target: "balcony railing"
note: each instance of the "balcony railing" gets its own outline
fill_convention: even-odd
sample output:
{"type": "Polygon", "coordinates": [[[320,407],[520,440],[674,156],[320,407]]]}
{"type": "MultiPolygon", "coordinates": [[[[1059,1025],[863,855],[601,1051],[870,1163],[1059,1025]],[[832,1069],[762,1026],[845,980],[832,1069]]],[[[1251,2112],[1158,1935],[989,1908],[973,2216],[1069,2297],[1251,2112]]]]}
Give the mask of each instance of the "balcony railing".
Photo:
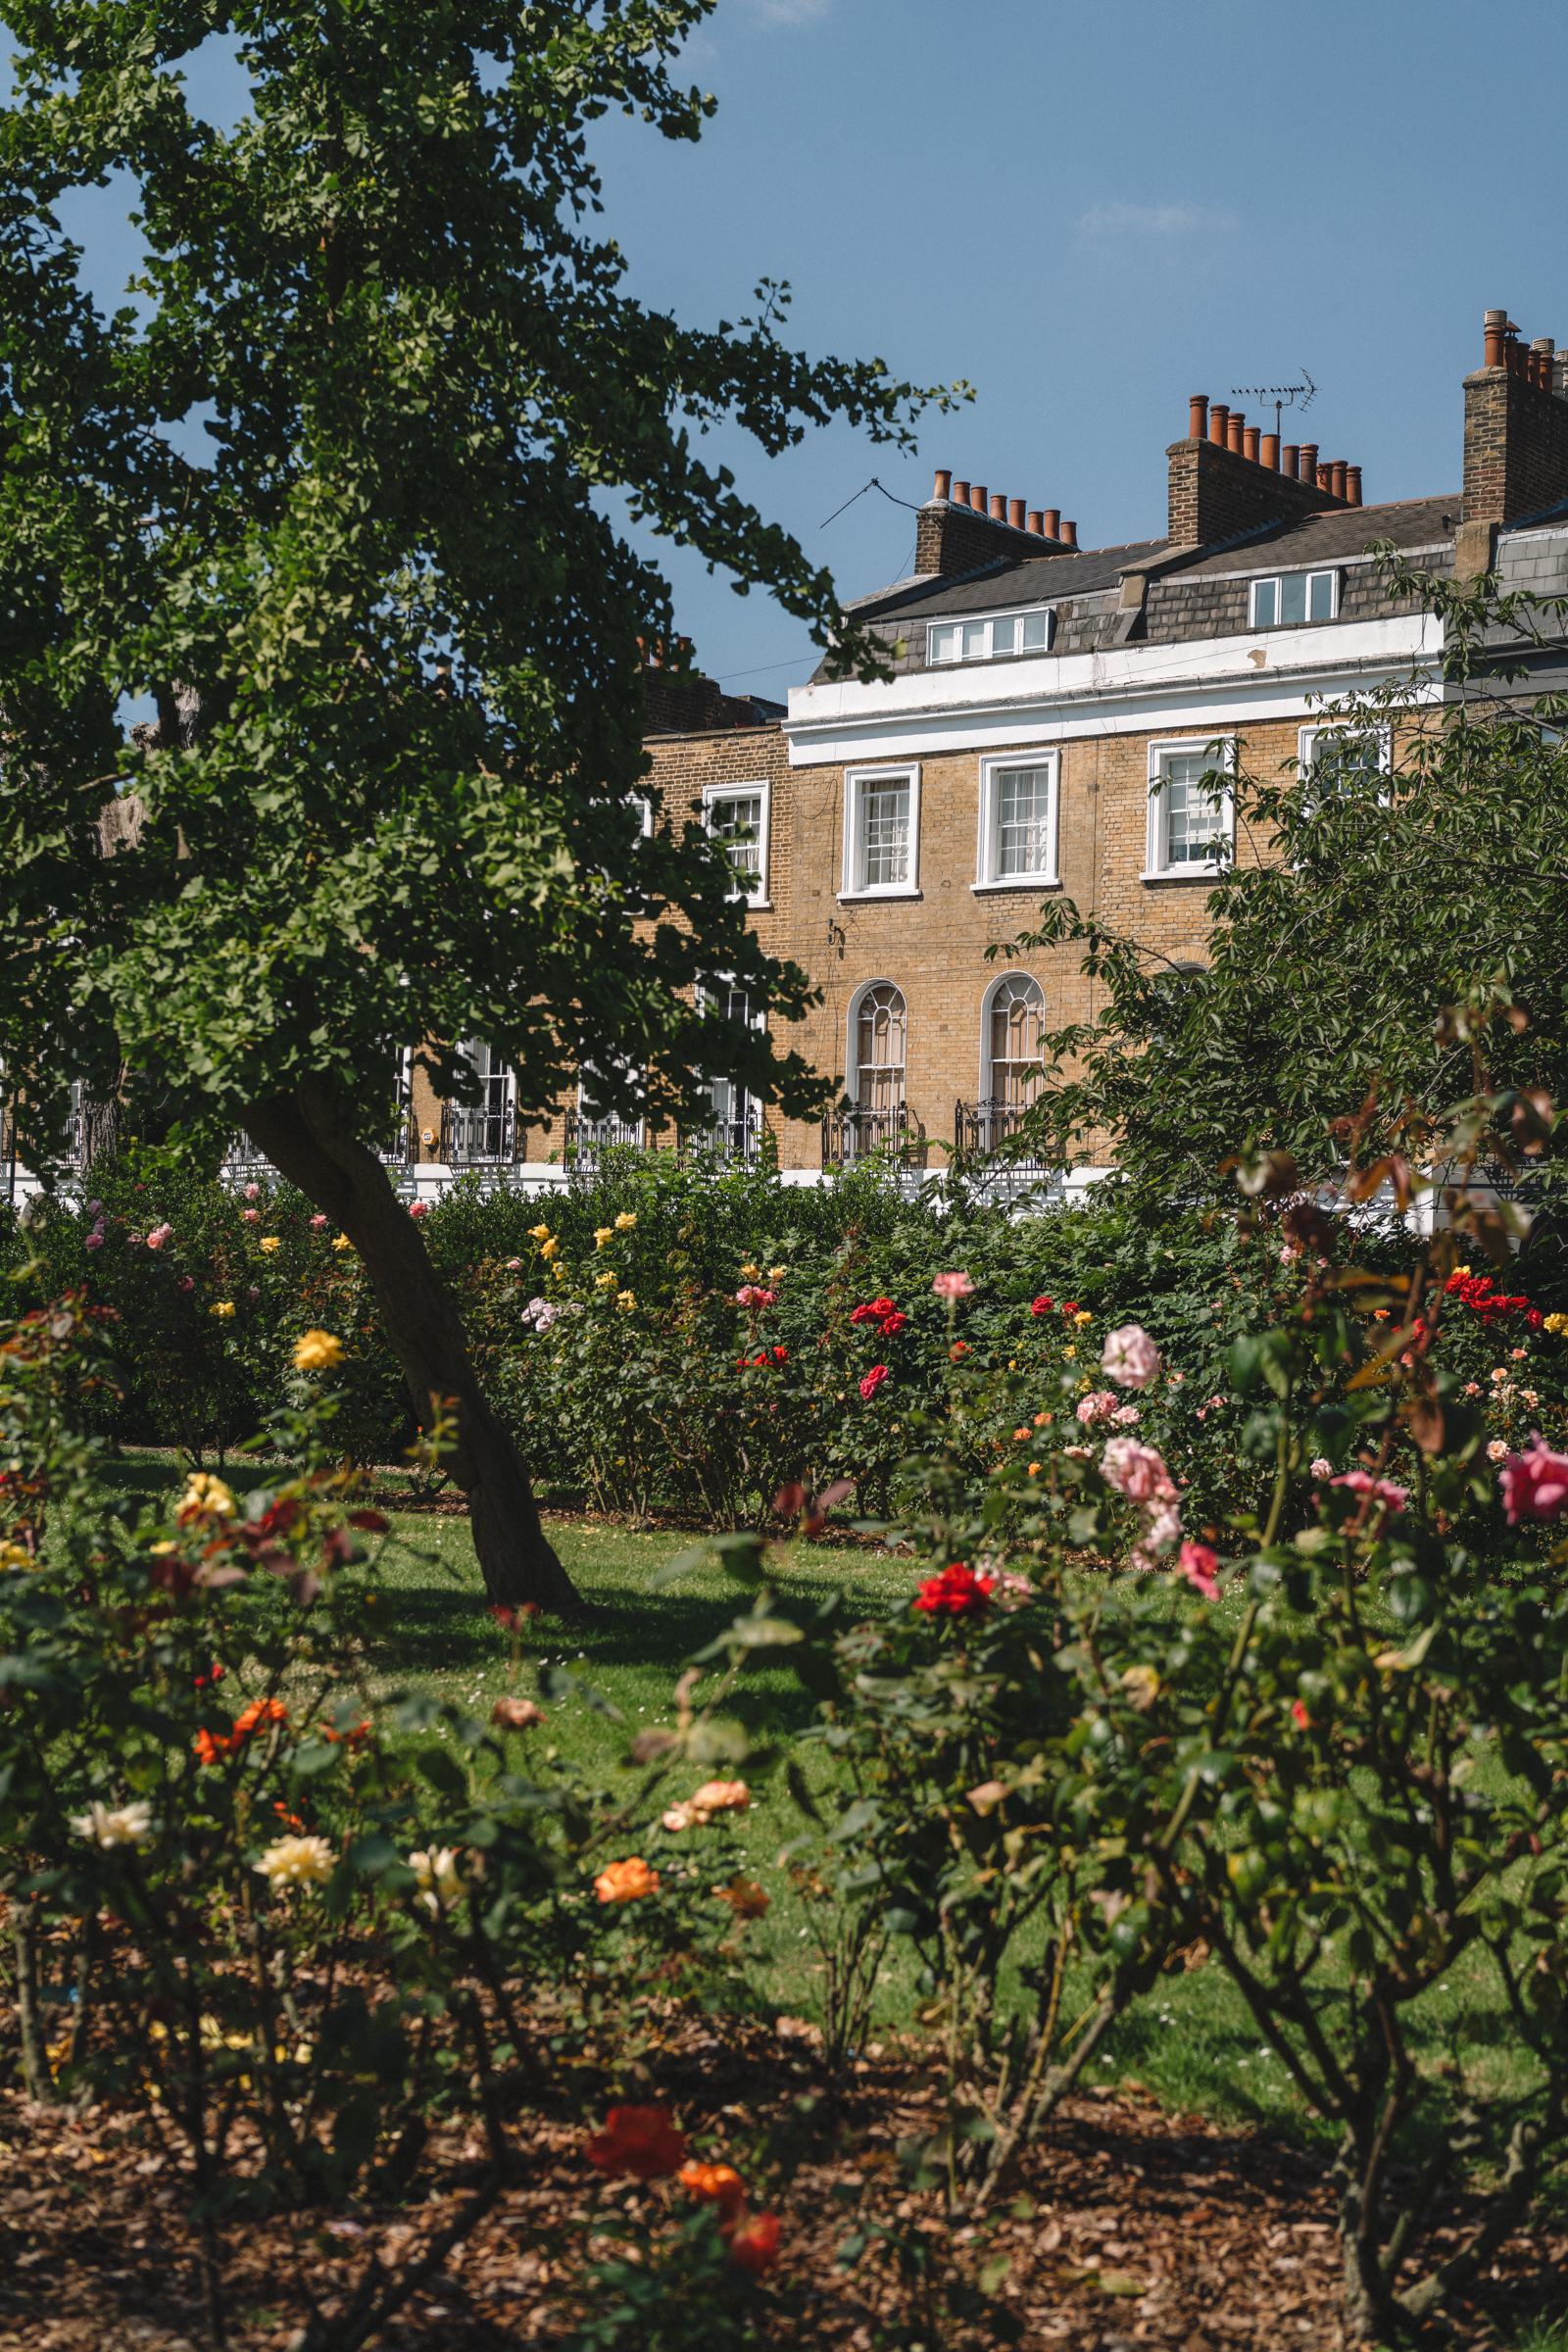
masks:
{"type": "MultiPolygon", "coordinates": [[[[956,1102],[955,1107],[955,1150],[966,1153],[992,1153],[1020,1131],[1027,1114],[1028,1105],[993,1099],[970,1102],[956,1102]]],[[[1036,1157],[1026,1154],[1015,1157],[1009,1153],[1009,1164],[1022,1169],[1036,1169],[1042,1164],[1036,1157]]]]}
{"type": "Polygon", "coordinates": [[[514,1105],[509,1102],[501,1107],[467,1107],[450,1102],[443,1106],[438,1156],[453,1168],[512,1166],[515,1158],[515,1126],[514,1105]]]}
{"type": "Polygon", "coordinates": [[[744,1114],[716,1122],[710,1126],[695,1130],[682,1130],[679,1137],[679,1149],[682,1154],[697,1153],[750,1163],[759,1159],[761,1146],[760,1119],[756,1107],[749,1107],[744,1114]]]}
{"type": "Polygon", "coordinates": [[[642,1149],[646,1141],[645,1128],[641,1121],[620,1119],[612,1115],[601,1117],[584,1116],[580,1111],[567,1111],[564,1120],[564,1155],[568,1162],[582,1169],[591,1166],[606,1151],[642,1149]]]}
{"type": "Polygon", "coordinates": [[[879,1110],[859,1108],[824,1115],[821,1131],[821,1165],[825,1169],[847,1165],[880,1152],[894,1152],[904,1158],[911,1154],[918,1142],[918,1133],[910,1122],[906,1104],[901,1103],[879,1110]]]}

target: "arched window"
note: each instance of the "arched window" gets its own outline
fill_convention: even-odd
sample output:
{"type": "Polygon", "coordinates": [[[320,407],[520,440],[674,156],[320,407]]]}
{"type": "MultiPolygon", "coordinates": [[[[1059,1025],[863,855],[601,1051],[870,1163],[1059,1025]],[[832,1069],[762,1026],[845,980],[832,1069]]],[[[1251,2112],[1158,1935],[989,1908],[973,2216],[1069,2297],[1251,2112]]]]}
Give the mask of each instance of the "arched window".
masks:
{"type": "Polygon", "coordinates": [[[1040,983],[1028,975],[1015,973],[1003,978],[991,996],[988,1019],[989,1099],[999,1108],[1020,1107],[1032,1100],[1040,1085],[1040,1055],[1045,1007],[1040,983]]]}
{"type": "Polygon", "coordinates": [[[903,994],[893,983],[881,982],[866,990],[858,1002],[856,1025],[857,1101],[859,1111],[886,1114],[904,1105],[906,1086],[906,1009],[903,994]]]}

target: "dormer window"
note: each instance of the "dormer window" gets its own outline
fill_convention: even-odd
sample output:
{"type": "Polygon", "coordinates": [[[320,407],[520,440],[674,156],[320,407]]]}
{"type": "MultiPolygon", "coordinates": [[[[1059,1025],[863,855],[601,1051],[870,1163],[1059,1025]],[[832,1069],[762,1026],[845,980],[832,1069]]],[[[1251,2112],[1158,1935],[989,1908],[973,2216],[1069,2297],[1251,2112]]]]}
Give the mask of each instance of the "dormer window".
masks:
{"type": "Polygon", "coordinates": [[[1048,652],[1052,635],[1053,614],[1050,609],[995,615],[981,619],[928,624],[928,664],[980,661],[1048,652]]]}
{"type": "Polygon", "coordinates": [[[1251,584],[1250,626],[1255,629],[1334,620],[1338,615],[1338,572],[1330,570],[1281,575],[1273,578],[1253,580],[1251,584]]]}

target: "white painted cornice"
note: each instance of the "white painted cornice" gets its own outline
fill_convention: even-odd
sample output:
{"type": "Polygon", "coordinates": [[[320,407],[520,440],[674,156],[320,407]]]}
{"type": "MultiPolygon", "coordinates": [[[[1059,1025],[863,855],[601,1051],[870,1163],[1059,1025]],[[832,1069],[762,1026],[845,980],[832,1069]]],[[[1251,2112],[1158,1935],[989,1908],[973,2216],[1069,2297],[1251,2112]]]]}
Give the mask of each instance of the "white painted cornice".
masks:
{"type": "Polygon", "coordinates": [[[1125,647],[906,672],[885,682],[839,681],[791,689],[784,726],[792,766],[981,750],[1033,737],[1054,741],[1198,727],[1240,728],[1264,719],[1312,716],[1315,697],[1332,699],[1422,673],[1419,700],[1441,699],[1442,621],[1419,613],[1198,641],[1125,647]]]}

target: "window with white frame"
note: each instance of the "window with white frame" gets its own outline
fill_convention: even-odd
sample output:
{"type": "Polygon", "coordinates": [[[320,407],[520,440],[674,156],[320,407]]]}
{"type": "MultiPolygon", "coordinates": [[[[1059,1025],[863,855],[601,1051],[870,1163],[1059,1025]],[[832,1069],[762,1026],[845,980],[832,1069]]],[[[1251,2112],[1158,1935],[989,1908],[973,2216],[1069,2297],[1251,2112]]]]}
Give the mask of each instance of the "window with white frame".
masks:
{"type": "Polygon", "coordinates": [[[737,893],[756,905],[765,902],[767,895],[767,869],[769,788],[765,781],[735,786],[704,788],[704,820],[710,833],[724,844],[736,879],[737,893]]]}
{"type": "Polygon", "coordinates": [[[1234,801],[1227,779],[1233,764],[1233,743],[1190,738],[1150,746],[1150,802],[1146,880],[1165,876],[1214,876],[1234,838],[1234,801]]]}
{"type": "Polygon", "coordinates": [[[984,760],[981,763],[979,850],[976,888],[1055,884],[1057,877],[1059,754],[1052,752],[984,760]]]}
{"type": "Polygon", "coordinates": [[[907,1014],[904,994],[894,983],[880,982],[866,989],[859,999],[855,1021],[856,1078],[856,1102],[860,1112],[890,1114],[904,1104],[906,1089],[907,1014]]]}
{"type": "Polygon", "coordinates": [[[849,771],[846,776],[844,872],[843,896],[918,896],[919,766],[849,771]]]}
{"type": "Polygon", "coordinates": [[[1046,1013],[1040,983],[1028,974],[1012,974],[1003,979],[992,992],[987,1022],[988,1095],[996,1107],[1020,1107],[1033,1100],[1041,1081],[1041,1041],[1046,1013]]]}
{"type": "Polygon", "coordinates": [[[1334,620],[1338,612],[1338,572],[1332,569],[1285,574],[1251,581],[1250,626],[1255,629],[1334,620]]]}
{"type": "Polygon", "coordinates": [[[593,1064],[586,1061],[581,1067],[578,1079],[576,1143],[580,1152],[619,1146],[641,1148],[646,1139],[645,1122],[640,1115],[629,1117],[612,1110],[604,1098],[607,1093],[593,1064]]]}
{"type": "Polygon", "coordinates": [[[976,619],[933,622],[928,625],[927,660],[929,664],[981,661],[1048,651],[1052,640],[1054,615],[1050,609],[991,615],[976,619]]]}
{"type": "MultiPolygon", "coordinates": [[[[1393,761],[1390,730],[1375,724],[1368,727],[1312,726],[1298,729],[1298,773],[1305,788],[1308,805],[1314,807],[1333,794],[1343,794],[1368,782],[1387,777],[1393,761]]],[[[1386,784],[1378,789],[1379,802],[1386,805],[1389,796],[1386,784]]]]}
{"type": "MultiPolygon", "coordinates": [[[[708,1090],[711,1103],[711,1126],[704,1142],[725,1157],[744,1159],[754,1157],[760,1129],[760,1104],[738,1080],[726,1076],[710,1079],[708,1090]]],[[[760,1031],[765,1028],[765,1015],[752,1007],[746,991],[732,985],[710,987],[700,993],[701,1007],[745,1028],[760,1031]]]]}

